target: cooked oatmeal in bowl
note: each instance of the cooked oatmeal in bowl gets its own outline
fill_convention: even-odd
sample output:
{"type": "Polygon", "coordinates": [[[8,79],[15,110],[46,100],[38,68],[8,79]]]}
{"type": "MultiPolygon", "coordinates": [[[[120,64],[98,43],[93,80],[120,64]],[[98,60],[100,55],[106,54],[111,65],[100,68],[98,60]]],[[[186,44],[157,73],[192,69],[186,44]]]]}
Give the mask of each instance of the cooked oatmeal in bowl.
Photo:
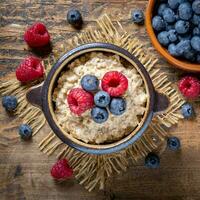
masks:
{"type": "MultiPolygon", "coordinates": [[[[53,100],[55,103],[55,112],[56,118],[59,124],[66,132],[71,134],[73,137],[86,143],[94,144],[111,143],[120,139],[129,134],[139,125],[146,110],[147,94],[142,77],[133,66],[121,59],[120,56],[112,54],[107,54],[100,52],[91,52],[76,59],[67,66],[68,70],[63,72],[61,76],[59,77],[57,86],[53,93],[53,100]],[[102,90],[102,79],[107,72],[118,72],[124,75],[128,81],[128,85],[127,89],[123,95],[119,97],[125,99],[125,111],[120,115],[114,114],[107,108],[108,116],[106,121],[102,123],[97,123],[92,119],[91,114],[92,106],[80,115],[73,113],[67,100],[67,96],[73,88],[81,88],[81,78],[89,74],[94,76],[100,81],[98,90],[102,90]]],[[[94,96],[98,91],[90,93],[94,96]]]]}

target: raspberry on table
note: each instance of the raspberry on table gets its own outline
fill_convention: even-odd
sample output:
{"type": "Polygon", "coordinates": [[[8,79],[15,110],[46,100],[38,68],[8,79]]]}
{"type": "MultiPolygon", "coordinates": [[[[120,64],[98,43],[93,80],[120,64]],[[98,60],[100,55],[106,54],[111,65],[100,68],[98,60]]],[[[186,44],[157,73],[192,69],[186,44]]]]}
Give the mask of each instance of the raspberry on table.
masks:
{"type": "Polygon", "coordinates": [[[34,48],[35,47],[42,47],[47,45],[48,43],[49,45],[50,40],[50,36],[48,32],[48,31],[43,23],[41,23],[37,22],[27,29],[24,35],[24,39],[29,46],[34,48]]]}
{"type": "Polygon", "coordinates": [[[190,99],[194,99],[200,96],[200,81],[196,78],[191,76],[187,76],[183,78],[182,78],[179,82],[178,86],[180,91],[185,97],[190,99]]]}
{"type": "Polygon", "coordinates": [[[21,62],[21,63],[16,70],[16,78],[23,83],[26,83],[37,79],[43,76],[44,74],[44,68],[41,62],[41,60],[35,57],[31,56],[30,56],[26,58],[21,62]]]}
{"type": "Polygon", "coordinates": [[[103,90],[107,92],[111,97],[116,97],[120,96],[124,94],[128,88],[128,79],[121,73],[117,71],[112,71],[108,72],[103,76],[101,84],[103,90]]]}
{"type": "Polygon", "coordinates": [[[92,94],[80,88],[72,88],[67,96],[67,100],[70,110],[75,114],[79,116],[87,110],[92,108],[94,104],[94,98],[92,94]]]}
{"type": "Polygon", "coordinates": [[[58,180],[62,180],[72,177],[73,173],[73,170],[69,165],[66,159],[62,159],[58,161],[52,166],[51,171],[51,175],[54,179],[58,180]]]}

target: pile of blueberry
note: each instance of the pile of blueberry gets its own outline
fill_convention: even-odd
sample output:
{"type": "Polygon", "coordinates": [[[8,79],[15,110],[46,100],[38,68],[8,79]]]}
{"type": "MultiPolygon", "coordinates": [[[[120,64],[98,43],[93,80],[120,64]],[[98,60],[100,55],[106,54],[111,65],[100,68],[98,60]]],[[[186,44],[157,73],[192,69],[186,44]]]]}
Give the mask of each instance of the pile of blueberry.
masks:
{"type": "Polygon", "coordinates": [[[168,49],[168,51],[172,56],[185,59],[191,62],[200,63],[200,0],[160,0],[160,5],[159,5],[155,15],[152,20],[152,25],[155,31],[158,40],[160,44],[168,49]]]}

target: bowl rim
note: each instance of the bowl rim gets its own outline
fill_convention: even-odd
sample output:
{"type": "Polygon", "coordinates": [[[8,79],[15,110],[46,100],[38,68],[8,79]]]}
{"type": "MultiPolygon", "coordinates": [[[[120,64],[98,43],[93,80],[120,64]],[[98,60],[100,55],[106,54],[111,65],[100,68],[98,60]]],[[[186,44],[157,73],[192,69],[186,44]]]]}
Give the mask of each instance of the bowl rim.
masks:
{"type": "Polygon", "coordinates": [[[158,52],[170,63],[174,66],[180,69],[183,69],[187,71],[194,72],[200,72],[200,64],[194,64],[187,62],[185,62],[175,58],[176,57],[171,56],[165,48],[161,46],[157,39],[154,31],[152,25],[152,18],[155,2],[156,4],[156,0],[149,0],[148,3],[146,10],[146,15],[145,19],[146,29],[150,39],[153,45],[158,52]]]}
{"type": "Polygon", "coordinates": [[[53,130],[56,135],[65,143],[74,148],[80,151],[91,154],[106,154],[116,152],[121,150],[133,143],[141,137],[151,121],[153,116],[153,111],[155,100],[155,92],[153,84],[150,77],[148,73],[144,67],[137,58],[130,53],[126,50],[122,48],[112,44],[106,43],[89,43],[77,47],[68,52],[62,56],[52,68],[49,73],[46,79],[42,88],[42,109],[44,113],[49,124],[53,130]],[[102,51],[114,53],[120,55],[137,68],[145,83],[146,90],[148,94],[148,103],[146,112],[140,125],[133,131],[135,131],[134,135],[132,131],[131,133],[122,139],[116,142],[109,144],[97,145],[87,144],[73,137],[68,134],[68,136],[63,133],[65,132],[62,128],[56,121],[55,113],[54,112],[52,98],[52,94],[54,87],[55,82],[59,74],[66,65],[68,63],[81,55],[90,52],[94,51],[102,51]]]}

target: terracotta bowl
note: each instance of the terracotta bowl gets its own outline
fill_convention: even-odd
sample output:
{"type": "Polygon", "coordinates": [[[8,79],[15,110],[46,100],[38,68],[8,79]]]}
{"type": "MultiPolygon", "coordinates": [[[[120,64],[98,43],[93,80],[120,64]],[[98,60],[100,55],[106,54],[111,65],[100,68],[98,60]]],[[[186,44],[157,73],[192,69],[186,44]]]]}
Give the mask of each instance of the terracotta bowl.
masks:
{"type": "Polygon", "coordinates": [[[181,69],[193,72],[200,72],[200,64],[196,64],[181,60],[177,59],[169,54],[168,52],[165,48],[161,46],[157,39],[154,31],[152,25],[152,19],[154,12],[155,5],[158,5],[159,0],[149,0],[148,3],[148,5],[146,11],[146,26],[147,32],[149,36],[152,43],[158,52],[170,63],[174,66],[181,69]]]}
{"type": "Polygon", "coordinates": [[[44,113],[48,123],[55,133],[63,142],[76,149],[83,152],[93,154],[106,154],[115,152],[123,149],[132,144],[140,138],[143,134],[147,128],[152,119],[153,115],[161,111],[165,110],[168,106],[169,102],[166,96],[155,91],[153,84],[150,77],[148,73],[142,64],[138,61],[139,60],[127,51],[117,46],[111,44],[103,43],[92,43],[90,44],[86,44],[75,48],[63,55],[52,68],[49,73],[43,84],[34,88],[30,89],[27,94],[27,100],[34,105],[40,107],[44,113]],[[146,91],[148,95],[146,107],[146,111],[137,127],[133,130],[125,137],[118,141],[112,143],[96,145],[92,144],[87,144],[75,138],[69,133],[62,128],[57,121],[54,111],[55,105],[52,99],[52,94],[57,84],[57,81],[60,76],[61,72],[67,70],[68,64],[85,53],[94,52],[98,52],[96,51],[107,53],[117,54],[128,62],[135,67],[138,72],[141,76],[144,82],[146,91]]]}

